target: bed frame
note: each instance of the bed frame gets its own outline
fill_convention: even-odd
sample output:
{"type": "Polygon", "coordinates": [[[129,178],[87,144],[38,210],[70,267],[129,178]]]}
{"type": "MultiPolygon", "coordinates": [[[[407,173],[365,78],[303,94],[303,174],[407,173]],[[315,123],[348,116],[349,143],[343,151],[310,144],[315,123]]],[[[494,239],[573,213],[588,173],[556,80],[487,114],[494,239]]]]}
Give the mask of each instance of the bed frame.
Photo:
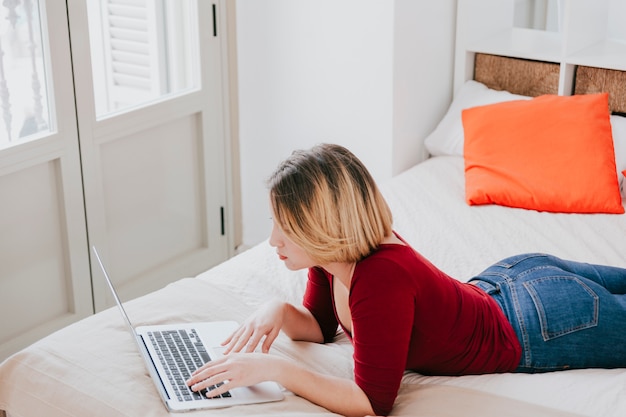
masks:
{"type": "MultiPolygon", "coordinates": [[[[555,63],[508,57],[481,53],[476,53],[474,61],[474,80],[478,81],[495,90],[505,90],[515,94],[534,97],[545,94],[558,94],[559,86],[560,65],[555,63]]],[[[612,113],[622,115],[626,114],[626,71],[584,66],[577,66],[574,73],[574,84],[569,93],[578,94],[590,94],[604,92],[609,92],[609,106],[612,113]]]]}

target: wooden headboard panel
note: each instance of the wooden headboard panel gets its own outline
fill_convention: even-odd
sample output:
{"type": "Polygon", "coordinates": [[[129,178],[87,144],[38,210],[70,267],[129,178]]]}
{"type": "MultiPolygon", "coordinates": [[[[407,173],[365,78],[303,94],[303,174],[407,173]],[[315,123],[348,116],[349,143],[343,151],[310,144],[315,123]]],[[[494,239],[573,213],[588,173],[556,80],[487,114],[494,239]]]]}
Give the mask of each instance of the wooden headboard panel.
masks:
{"type": "Polygon", "coordinates": [[[589,94],[603,92],[609,92],[609,107],[613,113],[626,114],[626,72],[614,70],[582,66],[578,66],[576,69],[574,94],[589,94]]]}
{"type": "MultiPolygon", "coordinates": [[[[515,94],[534,97],[544,94],[558,94],[560,64],[478,53],[475,57],[474,72],[474,80],[478,81],[495,90],[505,90],[515,94]]],[[[609,92],[609,105],[611,112],[623,115],[626,114],[626,71],[621,71],[583,66],[577,66],[575,71],[574,84],[571,90],[575,94],[589,94],[603,92],[609,92]]]]}
{"type": "Polygon", "coordinates": [[[536,61],[477,53],[475,57],[474,80],[482,83],[495,90],[505,90],[515,94],[534,97],[545,94],[558,94],[559,78],[559,64],[536,61]]]}

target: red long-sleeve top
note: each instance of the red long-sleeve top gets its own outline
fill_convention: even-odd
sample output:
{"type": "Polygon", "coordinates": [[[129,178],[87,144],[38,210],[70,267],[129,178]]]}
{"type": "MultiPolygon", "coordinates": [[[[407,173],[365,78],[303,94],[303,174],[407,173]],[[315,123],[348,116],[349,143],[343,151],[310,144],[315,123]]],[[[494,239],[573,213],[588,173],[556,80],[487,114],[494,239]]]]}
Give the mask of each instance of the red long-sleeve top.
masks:
{"type": "MultiPolygon", "coordinates": [[[[511,372],[517,368],[521,354],[521,347],[513,329],[497,303],[481,289],[451,278],[410,247],[397,244],[383,244],[371,255],[357,263],[351,281],[349,304],[352,320],[352,334],[342,327],[351,340],[354,348],[354,375],[356,384],[366,393],[376,414],[387,415],[392,408],[405,370],[409,369],[425,375],[454,375],[511,372]]],[[[308,281],[303,304],[316,318],[327,342],[333,339],[340,324],[334,306],[331,275],[321,268],[310,268],[308,275],[308,281]]]]}

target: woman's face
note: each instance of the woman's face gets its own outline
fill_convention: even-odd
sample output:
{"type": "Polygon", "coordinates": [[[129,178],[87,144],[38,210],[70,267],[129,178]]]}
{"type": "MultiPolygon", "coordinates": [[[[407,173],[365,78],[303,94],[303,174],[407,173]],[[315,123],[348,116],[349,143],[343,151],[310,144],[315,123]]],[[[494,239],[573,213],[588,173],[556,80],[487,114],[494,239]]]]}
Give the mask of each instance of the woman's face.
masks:
{"type": "Polygon", "coordinates": [[[288,269],[293,271],[313,267],[317,265],[303,249],[288,238],[274,219],[273,221],[273,226],[269,241],[269,244],[276,249],[279,259],[283,261],[288,269]]]}

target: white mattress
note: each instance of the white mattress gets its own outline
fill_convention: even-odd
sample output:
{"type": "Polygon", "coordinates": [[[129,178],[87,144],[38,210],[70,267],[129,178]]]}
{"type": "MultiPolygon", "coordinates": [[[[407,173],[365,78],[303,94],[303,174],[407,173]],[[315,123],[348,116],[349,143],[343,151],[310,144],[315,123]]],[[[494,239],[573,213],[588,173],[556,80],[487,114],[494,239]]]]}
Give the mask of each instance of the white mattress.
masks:
{"type": "MultiPolygon", "coordinates": [[[[459,157],[437,157],[420,164],[383,185],[383,190],[394,213],[396,231],[444,271],[461,280],[466,280],[497,260],[516,253],[541,251],[572,259],[626,267],[626,215],[573,215],[536,212],[495,206],[469,207],[464,203],[463,160],[459,157]]],[[[0,410],[7,410],[11,416],[110,416],[167,415],[117,311],[110,309],[53,334],[10,358],[0,366],[0,410]]],[[[537,375],[507,374],[459,377],[426,377],[407,371],[393,411],[393,415],[432,416],[583,416],[609,417],[626,415],[626,369],[568,371],[537,375]]],[[[195,278],[186,278],[128,304],[129,314],[136,324],[231,319],[241,321],[259,305],[270,298],[277,297],[296,303],[301,301],[306,278],[305,271],[291,272],[284,267],[266,241],[195,278]]],[[[269,354],[285,356],[304,363],[313,369],[348,378],[352,377],[352,348],[345,335],[328,345],[293,342],[281,334],[269,354]]],[[[287,392],[286,400],[275,403],[199,412],[194,415],[285,415],[302,416],[329,415],[327,411],[287,392]]]]}

